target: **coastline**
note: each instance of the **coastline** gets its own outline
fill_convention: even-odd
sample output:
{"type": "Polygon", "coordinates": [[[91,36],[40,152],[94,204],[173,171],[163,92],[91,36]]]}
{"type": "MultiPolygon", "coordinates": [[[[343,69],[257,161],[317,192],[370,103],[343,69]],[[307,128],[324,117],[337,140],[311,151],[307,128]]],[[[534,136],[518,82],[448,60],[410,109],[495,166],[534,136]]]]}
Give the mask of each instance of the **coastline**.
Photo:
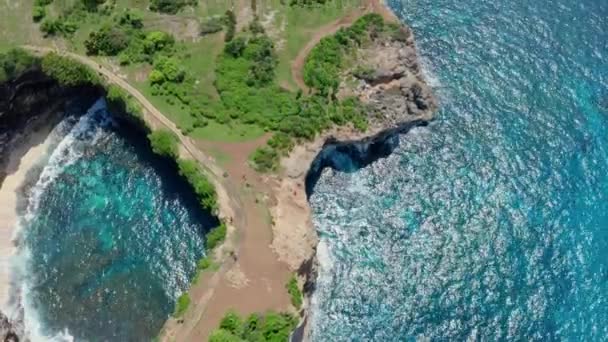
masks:
{"type": "MultiPolygon", "coordinates": [[[[235,160],[234,168],[219,166],[214,158],[209,158],[205,150],[195,146],[195,140],[185,136],[138,92],[104,67],[88,59],[71,54],[66,54],[95,69],[99,68],[101,74],[130,93],[143,107],[143,120],[153,128],[167,128],[179,137],[180,157],[196,160],[204,168],[218,190],[219,216],[227,221],[228,231],[225,243],[214,252],[221,269],[203,278],[204,286],[192,285],[193,306],[182,320],[169,318],[160,336],[167,341],[178,336],[205,337],[224,314],[224,308],[236,303],[238,309],[249,311],[263,311],[271,308],[279,311],[292,310],[284,286],[288,275],[295,271],[299,276],[300,285],[304,284],[306,298],[304,308],[300,313],[304,322],[309,321],[309,301],[315,281],[317,234],[313,224],[306,188],[306,178],[315,160],[328,144],[337,143],[356,144],[395,129],[395,125],[419,119],[430,121],[433,115],[413,117],[396,122],[373,124],[364,132],[359,132],[349,127],[338,128],[325,132],[312,141],[298,145],[294,151],[281,161],[283,170],[276,175],[271,176],[254,174],[249,167],[242,167],[248,162],[248,158],[235,160]],[[270,211],[268,221],[265,215],[268,208],[270,211]],[[258,253],[264,248],[263,259],[258,253]],[[269,229],[261,234],[259,229],[269,229]],[[243,297],[252,298],[244,302],[243,297]]],[[[379,13],[388,21],[396,21],[388,8],[379,13]]],[[[385,2],[369,0],[373,12],[378,11],[378,5],[383,6],[385,2]]],[[[29,47],[37,53],[53,51],[49,49],[29,47]]],[[[389,84],[382,83],[377,89],[389,88],[389,84]]],[[[222,146],[228,150],[231,146],[222,146]]]]}
{"type": "Polygon", "coordinates": [[[7,175],[0,187],[0,309],[6,313],[10,313],[11,304],[15,304],[10,292],[12,279],[11,260],[16,250],[15,234],[18,230],[19,219],[17,211],[19,203],[20,189],[27,179],[28,172],[37,165],[47,153],[52,140],[49,135],[52,130],[52,125],[43,125],[37,129],[24,133],[19,138],[18,146],[11,151],[6,171],[7,175]]]}
{"type": "MultiPolygon", "coordinates": [[[[360,132],[351,127],[337,127],[325,132],[311,141],[298,145],[285,157],[281,160],[281,171],[275,178],[275,186],[272,190],[276,199],[276,205],[271,208],[271,214],[273,218],[273,236],[272,247],[278,258],[298,273],[300,285],[304,288],[304,303],[299,325],[292,335],[292,341],[310,341],[312,308],[311,301],[316,285],[320,261],[317,255],[317,248],[319,241],[308,199],[319,176],[326,167],[335,168],[330,156],[339,148],[350,151],[339,151],[369,163],[387,156],[396,146],[392,145],[398,136],[406,133],[413,127],[428,125],[433,119],[437,104],[431,91],[431,106],[417,115],[401,117],[392,120],[372,122],[366,131],[360,132]],[[380,155],[372,155],[371,150],[381,151],[380,155]]],[[[380,14],[386,22],[399,24],[409,35],[408,42],[414,53],[414,60],[407,65],[419,82],[426,90],[430,89],[421,69],[414,34],[407,24],[400,21],[384,0],[370,0],[368,4],[373,12],[380,14]]],[[[370,87],[380,92],[388,91],[397,86],[400,80],[391,75],[387,81],[381,79],[387,75],[379,75],[379,83],[370,87]]],[[[369,103],[372,91],[367,88],[355,93],[363,103],[369,103]]]]}

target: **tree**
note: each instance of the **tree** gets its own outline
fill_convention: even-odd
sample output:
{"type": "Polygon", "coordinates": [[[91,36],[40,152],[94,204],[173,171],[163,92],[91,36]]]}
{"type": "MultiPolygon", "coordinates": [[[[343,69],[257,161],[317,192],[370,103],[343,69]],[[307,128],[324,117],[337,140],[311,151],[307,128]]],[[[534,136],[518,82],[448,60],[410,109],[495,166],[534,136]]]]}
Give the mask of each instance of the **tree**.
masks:
{"type": "Polygon", "coordinates": [[[131,9],[127,9],[117,17],[118,24],[125,26],[129,26],[136,29],[139,29],[143,28],[143,17],[141,13],[131,9]]]}
{"type": "Polygon", "coordinates": [[[152,31],[147,34],[144,41],[144,52],[149,55],[153,55],[157,52],[162,51],[169,48],[173,46],[175,42],[175,40],[172,35],[162,31],[152,31]]]}
{"type": "Polygon", "coordinates": [[[151,71],[148,77],[149,80],[151,84],[161,84],[165,82],[165,77],[163,73],[160,71],[155,69],[151,71]]]}
{"type": "Polygon", "coordinates": [[[227,10],[225,14],[224,21],[226,28],[225,41],[227,42],[231,41],[234,37],[236,32],[236,16],[232,10],[227,10]]]}
{"type": "Polygon", "coordinates": [[[154,69],[163,74],[164,80],[175,83],[179,83],[183,81],[185,77],[185,73],[184,68],[180,67],[179,63],[175,58],[171,57],[164,56],[160,56],[155,59],[154,64],[154,69]]]}
{"type": "Polygon", "coordinates": [[[84,44],[89,55],[103,55],[114,56],[129,46],[129,37],[122,29],[107,25],[96,32],[91,32],[84,44]]]}
{"type": "Polygon", "coordinates": [[[232,40],[227,43],[226,44],[224,48],[225,53],[235,58],[237,58],[241,56],[247,45],[246,39],[242,37],[238,37],[238,38],[232,40]]]}

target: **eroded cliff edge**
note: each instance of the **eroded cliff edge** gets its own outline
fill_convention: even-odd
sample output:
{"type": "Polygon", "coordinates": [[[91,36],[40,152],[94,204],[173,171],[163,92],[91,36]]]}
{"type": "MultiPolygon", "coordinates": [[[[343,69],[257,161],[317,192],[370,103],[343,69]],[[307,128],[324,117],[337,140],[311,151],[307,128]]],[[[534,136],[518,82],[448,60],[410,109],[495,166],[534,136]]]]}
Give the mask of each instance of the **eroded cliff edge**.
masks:
{"type": "MultiPolygon", "coordinates": [[[[432,119],[438,105],[431,89],[425,81],[417,55],[414,36],[410,28],[401,24],[400,30],[390,36],[372,36],[372,42],[357,51],[355,63],[342,73],[338,97],[357,96],[365,106],[370,127],[364,132],[360,132],[351,127],[335,128],[317,137],[314,141],[296,146],[290,154],[282,160],[282,170],[279,175],[275,192],[277,203],[271,210],[274,222],[273,229],[274,238],[272,246],[279,258],[299,273],[303,280],[305,292],[309,298],[314,288],[317,275],[316,249],[318,238],[313,223],[308,199],[323,169],[328,167],[341,171],[356,170],[390,154],[399,143],[398,135],[405,133],[412,127],[427,125],[432,119]],[[344,164],[345,156],[348,163],[344,164]]],[[[302,338],[303,330],[295,333],[302,338]]],[[[306,306],[303,315],[308,316],[306,306]]]]}

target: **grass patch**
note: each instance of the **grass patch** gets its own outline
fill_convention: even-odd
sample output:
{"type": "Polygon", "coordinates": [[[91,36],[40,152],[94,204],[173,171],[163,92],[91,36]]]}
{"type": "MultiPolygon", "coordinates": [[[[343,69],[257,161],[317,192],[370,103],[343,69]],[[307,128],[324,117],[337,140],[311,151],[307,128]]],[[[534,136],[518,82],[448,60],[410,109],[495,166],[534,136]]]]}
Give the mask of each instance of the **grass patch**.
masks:
{"type": "Polygon", "coordinates": [[[175,308],[173,315],[175,318],[179,318],[183,316],[183,315],[187,310],[191,303],[191,299],[188,293],[186,292],[181,295],[177,300],[175,308]]]}
{"type": "Polygon", "coordinates": [[[190,134],[193,138],[212,141],[235,142],[240,142],[253,140],[259,138],[265,134],[265,131],[257,125],[245,124],[238,122],[232,122],[224,124],[217,123],[216,121],[209,121],[205,127],[197,128],[190,134]]]}
{"type": "Polygon", "coordinates": [[[291,302],[293,306],[297,309],[300,309],[302,305],[303,301],[303,296],[301,291],[298,285],[297,278],[293,274],[288,281],[286,285],[287,290],[291,298],[291,302]]]}
{"type": "Polygon", "coordinates": [[[219,226],[212,229],[207,233],[205,237],[206,241],[206,247],[208,252],[209,252],[221,244],[225,240],[227,233],[227,226],[222,222],[219,226]]]}

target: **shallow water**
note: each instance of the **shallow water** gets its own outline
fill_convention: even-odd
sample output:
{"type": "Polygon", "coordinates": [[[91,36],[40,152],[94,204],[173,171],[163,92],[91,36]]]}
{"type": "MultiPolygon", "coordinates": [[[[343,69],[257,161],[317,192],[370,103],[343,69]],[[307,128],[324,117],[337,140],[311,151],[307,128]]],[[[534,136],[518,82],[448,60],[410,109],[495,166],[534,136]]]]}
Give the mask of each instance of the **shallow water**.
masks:
{"type": "Polygon", "coordinates": [[[22,245],[20,254],[26,325],[32,337],[42,340],[53,338],[60,340],[71,337],[79,341],[144,341],[156,336],[165,320],[172,311],[177,296],[186,289],[195,272],[196,261],[204,255],[203,233],[214,224],[213,219],[199,209],[191,191],[167,162],[155,157],[145,143],[145,138],[118,124],[107,110],[102,99],[82,116],[68,116],[57,128],[55,134],[60,136],[46,164],[27,193],[28,203],[22,214],[22,245]]]}
{"type": "Polygon", "coordinates": [[[428,77],[442,103],[435,122],[428,127],[417,128],[400,138],[400,145],[392,155],[352,174],[325,170],[311,198],[317,229],[321,237],[319,256],[322,264],[317,291],[313,298],[313,339],[317,341],[400,341],[424,337],[437,340],[607,340],[608,332],[608,42],[608,1],[509,1],[393,0],[390,6],[414,29],[428,77]]]}

